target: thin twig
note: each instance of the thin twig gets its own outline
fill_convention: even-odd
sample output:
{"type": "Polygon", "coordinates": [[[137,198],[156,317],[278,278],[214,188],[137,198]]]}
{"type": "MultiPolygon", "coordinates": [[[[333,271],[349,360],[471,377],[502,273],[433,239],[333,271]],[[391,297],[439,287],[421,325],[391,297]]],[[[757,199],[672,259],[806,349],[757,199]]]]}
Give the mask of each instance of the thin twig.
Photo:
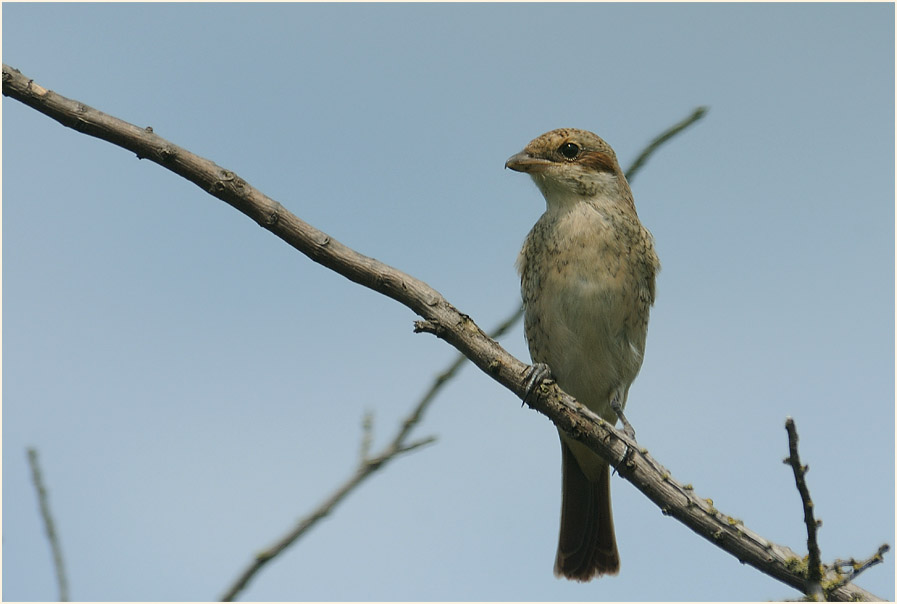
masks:
{"type": "Polygon", "coordinates": [[[883,555],[890,550],[889,544],[883,544],[878,549],[876,553],[865,561],[859,562],[852,558],[846,561],[842,560],[836,560],[832,565],[835,569],[844,574],[843,578],[828,587],[829,590],[839,588],[853,581],[862,572],[875,565],[883,562],[883,555]]]}
{"type": "Polygon", "coordinates": [[[27,455],[32,477],[32,482],[35,488],[46,534],[50,545],[59,593],[59,601],[69,601],[67,577],[60,543],[50,509],[48,494],[43,482],[41,469],[39,463],[37,450],[33,448],[26,448],[27,455]]]}
{"type": "Polygon", "coordinates": [[[807,533],[808,554],[807,585],[805,593],[819,601],[825,601],[824,593],[821,584],[822,578],[822,572],[821,557],[817,539],[817,530],[822,521],[817,521],[814,516],[814,507],[805,478],[809,468],[801,464],[798,449],[798,436],[793,418],[787,417],[785,425],[788,436],[789,450],[789,455],[783,462],[791,466],[802,502],[807,533]]]}
{"type": "Polygon", "coordinates": [[[395,455],[404,454],[436,442],[437,438],[434,436],[430,436],[412,442],[407,444],[403,445],[395,451],[395,455]]]}
{"type": "Polygon", "coordinates": [[[292,545],[319,521],[331,513],[333,509],[366,479],[398,456],[433,442],[435,438],[431,437],[405,445],[397,445],[391,442],[381,453],[361,461],[354,474],[307,516],[299,521],[291,530],[272,545],[257,554],[253,560],[221,597],[221,601],[233,601],[243,591],[258,572],[269,562],[292,545]]]}
{"type": "MultiPolygon", "coordinates": [[[[455,362],[435,379],[432,385],[403,421],[399,430],[392,440],[380,454],[371,457],[370,453],[373,425],[372,413],[366,413],[363,418],[362,427],[361,457],[360,464],[354,475],[311,513],[301,520],[283,537],[272,546],[257,555],[255,559],[241,574],[221,598],[222,602],[234,600],[266,563],[293,544],[314,525],[328,514],[344,498],[362,483],[375,470],[380,468],[395,457],[434,442],[436,438],[430,437],[405,444],[406,439],[413,429],[421,420],[441,388],[464,364],[469,359],[460,353],[455,362]]],[[[493,338],[501,337],[517,320],[522,313],[522,308],[490,333],[493,338]]]]}
{"type": "Polygon", "coordinates": [[[647,146],[626,171],[626,178],[631,182],[650,156],[664,143],[695,122],[702,118],[709,109],[703,106],[695,109],[691,115],[659,135],[647,146]]]}
{"type": "MultiPolygon", "coordinates": [[[[526,404],[549,418],[558,428],[602,457],[662,510],[737,559],[801,591],[806,590],[806,575],[793,567],[799,556],[787,547],[777,545],[748,529],[742,522],[720,513],[709,500],[698,498],[693,490],[678,482],[643,448],[634,452],[624,435],[605,422],[585,412],[585,408],[553,383],[545,382],[529,393],[527,379],[530,366],[518,360],[485,334],[469,316],[459,311],[437,291],[419,279],[351,249],[300,219],[233,173],[156,135],[149,128],[140,128],[39,86],[16,70],[3,65],[3,93],[78,131],[116,144],[173,171],[238,210],[316,262],[353,281],[398,301],[421,317],[428,325],[437,327],[432,331],[470,359],[486,374],[521,398],[527,397],[526,404]]],[[[835,600],[877,600],[881,599],[851,583],[828,594],[835,600]]],[[[321,507],[325,514],[333,507],[321,507]]]]}
{"type": "Polygon", "coordinates": [[[366,413],[363,423],[362,446],[362,458],[354,474],[308,515],[302,519],[286,534],[271,546],[260,552],[221,597],[221,601],[234,601],[263,566],[292,545],[319,521],[328,515],[339,503],[377,470],[399,456],[434,442],[436,437],[429,437],[409,443],[405,442],[412,429],[418,424],[434,397],[427,394],[417,404],[402,423],[392,441],[386,445],[382,451],[372,456],[369,452],[372,427],[371,415],[366,413]]]}

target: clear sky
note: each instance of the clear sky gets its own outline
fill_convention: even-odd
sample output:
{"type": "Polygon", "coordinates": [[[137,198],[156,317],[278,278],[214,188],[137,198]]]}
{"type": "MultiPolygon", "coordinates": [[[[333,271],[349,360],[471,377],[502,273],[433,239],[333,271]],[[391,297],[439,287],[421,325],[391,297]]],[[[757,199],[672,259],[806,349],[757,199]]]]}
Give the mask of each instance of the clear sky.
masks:
{"type": "MultiPolygon", "coordinates": [[[[680,480],[769,540],[806,552],[801,505],[788,467],[785,417],[795,417],[818,516],[823,559],[864,558],[894,538],[894,6],[890,4],[262,5],[234,4],[3,4],[3,60],[46,87],[155,132],[228,168],[341,242],[423,279],[489,330],[520,304],[514,259],[545,202],[526,176],[502,169],[506,159],[547,129],[569,126],[593,130],[613,145],[625,167],[652,137],[702,104],[711,108],[704,120],[661,150],[632,183],[640,218],[654,233],[662,265],[643,369],[630,393],[628,411],[641,443],[680,480]]],[[[456,353],[431,335],[412,333],[413,313],[316,265],[229,207],[159,166],[66,128],[11,99],[3,98],[3,599],[52,600],[57,593],[26,461],[25,446],[38,447],[76,600],[204,600],[217,598],[258,551],[274,541],[353,472],[364,412],[374,412],[376,449],[456,353]]],[[[666,516],[620,477],[612,483],[622,574],[585,585],[559,581],[552,574],[560,507],[560,455],[554,427],[470,365],[442,393],[416,433],[439,441],[391,464],[255,579],[243,596],[255,600],[765,600],[799,595],[726,554],[666,516]]],[[[895,598],[894,553],[857,582],[884,598],[895,598]]],[[[500,340],[514,355],[529,360],[520,325],[500,340]]]]}

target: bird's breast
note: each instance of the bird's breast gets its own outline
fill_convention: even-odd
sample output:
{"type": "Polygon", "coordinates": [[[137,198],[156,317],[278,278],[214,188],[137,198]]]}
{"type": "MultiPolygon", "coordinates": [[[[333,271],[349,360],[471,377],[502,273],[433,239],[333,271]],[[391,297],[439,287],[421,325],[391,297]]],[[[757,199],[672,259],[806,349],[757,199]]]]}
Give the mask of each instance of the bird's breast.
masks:
{"type": "Polygon", "coordinates": [[[628,387],[638,372],[644,347],[649,305],[643,293],[649,280],[653,288],[653,274],[647,275],[643,269],[641,238],[643,229],[636,218],[632,219],[624,212],[581,204],[558,215],[548,211],[536,224],[526,240],[519,261],[525,310],[525,327],[533,361],[548,363],[561,387],[593,407],[604,406],[603,398],[621,386],[628,387]]]}

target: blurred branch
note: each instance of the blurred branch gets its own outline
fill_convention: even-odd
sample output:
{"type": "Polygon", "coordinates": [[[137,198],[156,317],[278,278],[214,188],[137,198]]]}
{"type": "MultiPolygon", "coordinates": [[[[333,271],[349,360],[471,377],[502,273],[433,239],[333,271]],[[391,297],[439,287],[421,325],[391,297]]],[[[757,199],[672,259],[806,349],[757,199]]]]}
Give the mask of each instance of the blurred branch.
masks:
{"type": "Polygon", "coordinates": [[[837,560],[831,565],[835,570],[844,576],[836,582],[826,588],[829,590],[837,589],[853,581],[862,572],[875,565],[883,562],[883,555],[891,549],[887,543],[880,546],[875,554],[866,560],[862,561],[857,561],[852,558],[848,560],[837,560]]]}
{"type": "Polygon", "coordinates": [[[39,463],[37,450],[33,448],[26,448],[27,455],[32,477],[32,482],[36,491],[40,510],[45,530],[51,549],[54,567],[59,593],[59,601],[69,601],[68,584],[60,542],[55,527],[49,505],[48,495],[43,482],[41,469],[39,463]]]}
{"type": "MultiPolygon", "coordinates": [[[[372,458],[368,455],[373,437],[373,419],[370,413],[365,414],[362,423],[361,462],[353,475],[310,514],[298,522],[295,527],[275,544],[256,556],[255,560],[246,568],[237,580],[222,596],[221,601],[233,601],[262,566],[295,542],[315,524],[331,512],[334,507],[376,470],[381,468],[398,455],[435,441],[433,437],[406,444],[407,437],[419,422],[434,399],[442,384],[454,375],[467,359],[462,354],[446,371],[437,377],[433,384],[403,421],[398,432],[384,449],[372,458]]],[[[506,331],[510,324],[506,321],[493,332],[493,337],[498,337],[506,331]]]]}
{"type": "Polygon", "coordinates": [[[650,157],[660,146],[703,117],[709,109],[705,105],[695,109],[691,115],[674,125],[651,141],[648,146],[644,149],[625,173],[627,180],[631,182],[650,157]]]}
{"type": "MultiPolygon", "coordinates": [[[[175,172],[243,213],[305,255],[349,279],[392,298],[422,317],[415,325],[415,330],[434,334],[459,350],[485,373],[523,399],[527,393],[528,365],[513,357],[427,283],[351,249],[287,211],[282,205],[258,191],[239,176],[154,134],[151,128],[140,128],[45,89],[8,66],[3,65],[3,93],[80,132],[114,143],[175,172]]],[[[711,501],[697,497],[693,490],[677,482],[648,452],[558,388],[556,384],[546,380],[529,394],[526,404],[549,418],[559,429],[590,448],[608,462],[662,510],[734,557],[803,592],[806,586],[805,575],[793,566],[801,558],[789,548],[773,544],[738,521],[715,510],[711,501]]],[[[833,599],[879,599],[850,583],[830,593],[833,599]]],[[[319,508],[325,513],[345,495],[338,493],[319,508]]],[[[424,443],[407,444],[403,451],[424,443]]],[[[374,469],[384,463],[374,460],[374,469]]]]}
{"type": "Polygon", "coordinates": [[[366,415],[363,422],[362,449],[362,458],[354,473],[315,509],[310,514],[298,521],[292,529],[272,545],[257,554],[253,560],[221,597],[221,601],[232,601],[243,591],[254,576],[269,562],[292,545],[319,521],[331,513],[335,507],[363,482],[378,470],[400,455],[434,442],[435,438],[431,437],[408,443],[406,437],[421,415],[420,411],[425,402],[421,401],[404,421],[394,438],[377,454],[371,457],[364,448],[369,447],[372,427],[371,415],[366,415]]]}

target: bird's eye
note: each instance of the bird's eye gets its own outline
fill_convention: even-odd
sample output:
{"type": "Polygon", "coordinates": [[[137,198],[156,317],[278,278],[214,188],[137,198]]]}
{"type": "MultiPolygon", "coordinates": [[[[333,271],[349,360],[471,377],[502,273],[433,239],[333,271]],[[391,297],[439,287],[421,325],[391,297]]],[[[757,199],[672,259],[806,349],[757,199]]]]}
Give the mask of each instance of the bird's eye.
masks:
{"type": "Polygon", "coordinates": [[[580,152],[580,148],[577,144],[570,142],[566,142],[560,146],[558,150],[560,154],[568,160],[572,160],[576,158],[580,152]]]}

